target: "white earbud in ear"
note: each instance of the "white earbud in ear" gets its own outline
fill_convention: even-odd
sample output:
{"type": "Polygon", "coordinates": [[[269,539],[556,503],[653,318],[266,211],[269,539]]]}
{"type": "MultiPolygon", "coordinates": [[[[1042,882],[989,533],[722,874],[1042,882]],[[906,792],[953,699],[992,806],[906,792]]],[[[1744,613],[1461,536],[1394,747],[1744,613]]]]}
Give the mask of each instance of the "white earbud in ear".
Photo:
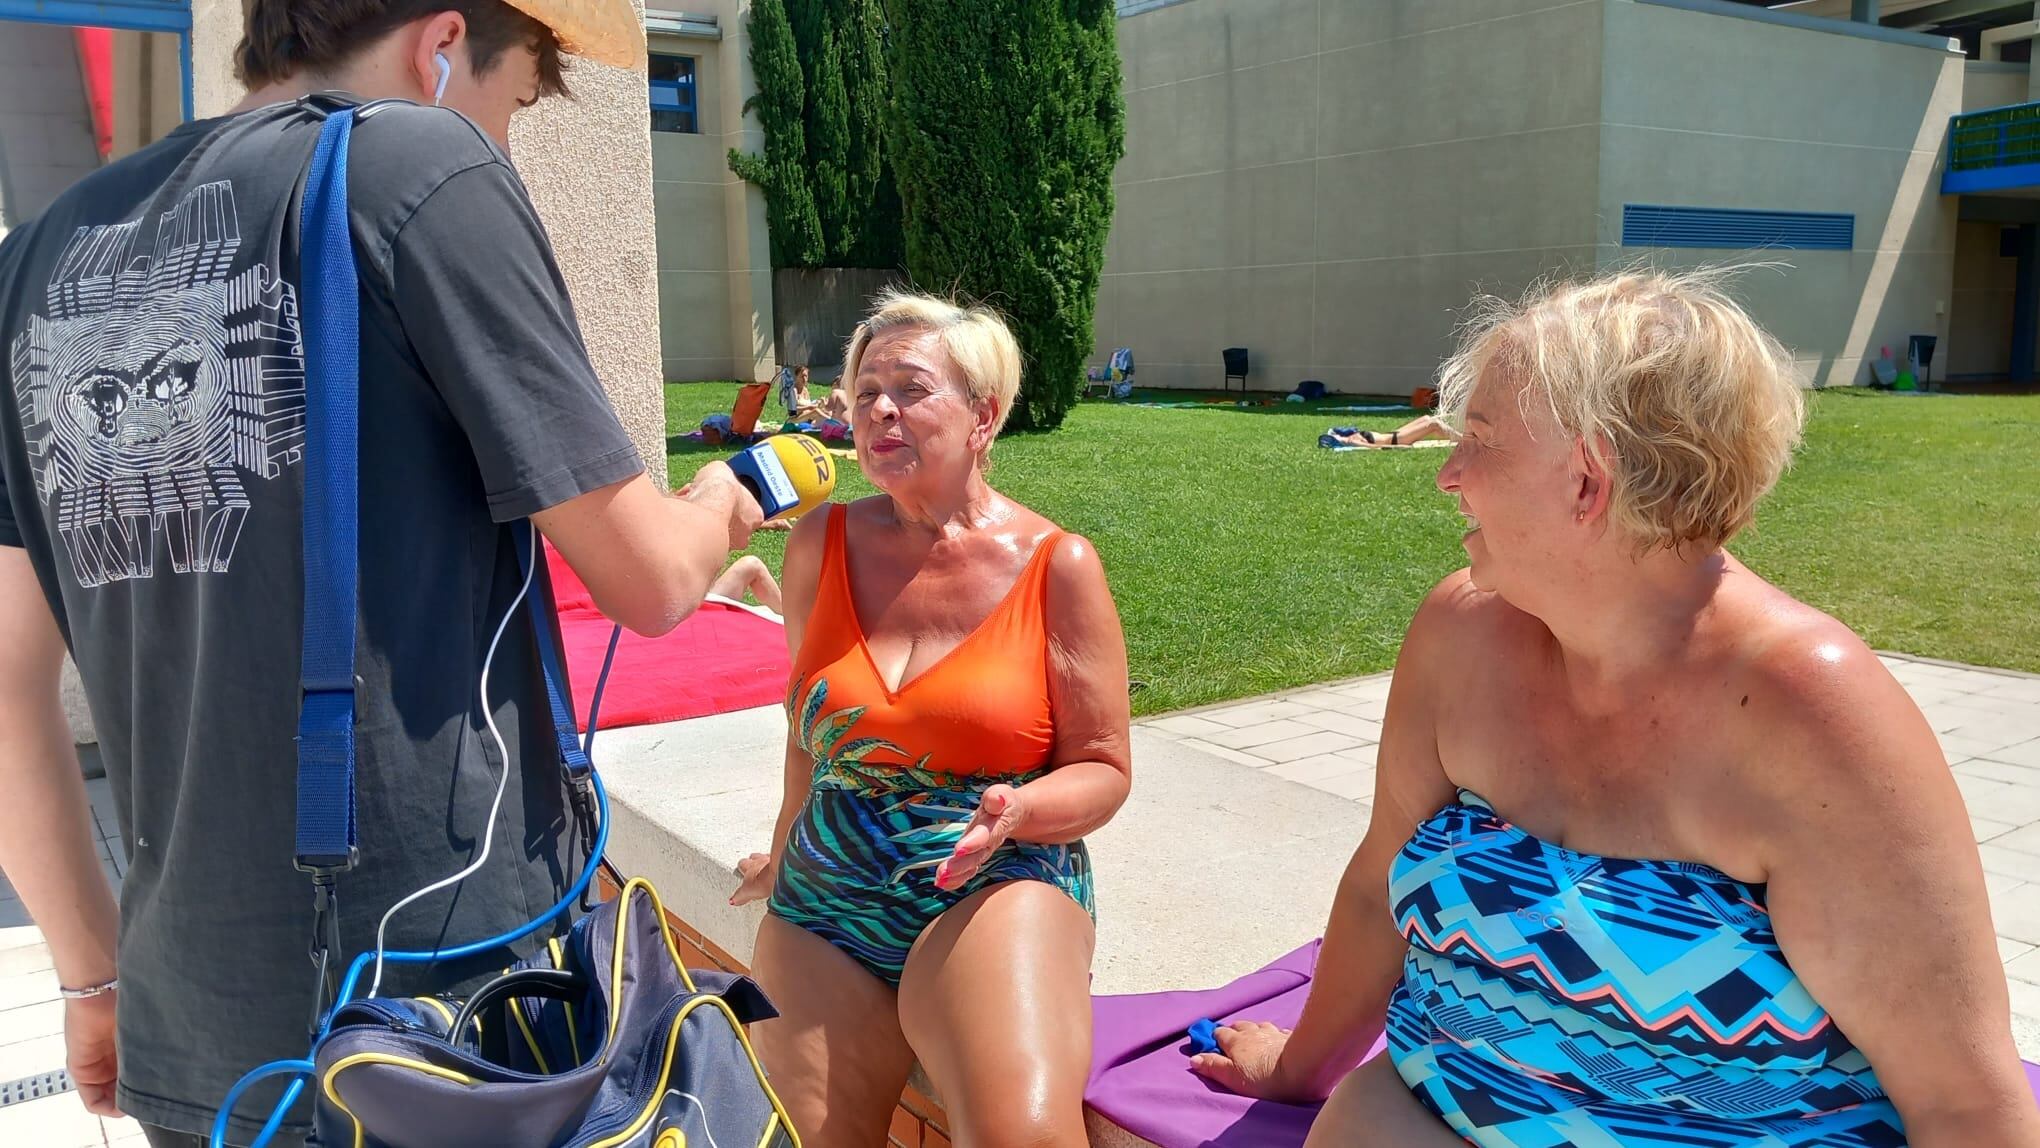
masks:
{"type": "Polygon", "coordinates": [[[433,99],[434,106],[439,106],[442,102],[449,81],[451,70],[451,63],[443,53],[437,53],[434,57],[434,64],[438,73],[438,77],[433,99]]]}

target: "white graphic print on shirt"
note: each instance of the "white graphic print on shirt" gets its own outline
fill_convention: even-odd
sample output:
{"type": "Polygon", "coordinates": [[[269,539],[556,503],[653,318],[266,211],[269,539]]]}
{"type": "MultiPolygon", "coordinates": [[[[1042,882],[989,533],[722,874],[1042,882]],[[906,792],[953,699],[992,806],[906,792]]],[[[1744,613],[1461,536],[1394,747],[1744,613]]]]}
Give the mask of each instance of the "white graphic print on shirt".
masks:
{"type": "Polygon", "coordinates": [[[58,261],[47,289],[44,314],[33,314],[12,345],[12,372],[38,496],[51,510],[79,584],[86,587],[154,576],[159,542],[176,574],[226,571],[250,506],[243,475],[269,481],[302,459],[304,431],[304,359],[296,293],[273,267],[260,263],[230,275],[241,240],[231,183],[198,186],[157,222],[151,254],[135,255],[143,221],[79,229],[58,261]]]}

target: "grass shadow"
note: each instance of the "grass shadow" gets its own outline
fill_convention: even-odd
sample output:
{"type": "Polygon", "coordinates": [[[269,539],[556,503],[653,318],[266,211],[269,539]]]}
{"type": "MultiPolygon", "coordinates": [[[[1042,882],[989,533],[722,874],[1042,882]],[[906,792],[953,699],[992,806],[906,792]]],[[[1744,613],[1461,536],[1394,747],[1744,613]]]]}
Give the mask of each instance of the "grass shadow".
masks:
{"type": "Polygon", "coordinates": [[[726,456],[734,453],[738,449],[737,445],[728,443],[712,445],[683,435],[669,435],[666,440],[666,450],[668,455],[703,455],[726,456]]]}
{"type": "Polygon", "coordinates": [[[1323,399],[1290,402],[1280,393],[1251,393],[1243,399],[1237,393],[1137,389],[1126,399],[1087,399],[1080,405],[1086,408],[1123,408],[1131,410],[1168,410],[1202,414],[1275,415],[1321,417],[1331,415],[1362,415],[1370,417],[1414,416],[1417,412],[1408,402],[1407,396],[1330,395],[1323,399]],[[1367,411],[1340,410],[1346,407],[1379,407],[1383,409],[1367,411]],[[1149,407],[1149,403],[1166,405],[1149,407]]]}

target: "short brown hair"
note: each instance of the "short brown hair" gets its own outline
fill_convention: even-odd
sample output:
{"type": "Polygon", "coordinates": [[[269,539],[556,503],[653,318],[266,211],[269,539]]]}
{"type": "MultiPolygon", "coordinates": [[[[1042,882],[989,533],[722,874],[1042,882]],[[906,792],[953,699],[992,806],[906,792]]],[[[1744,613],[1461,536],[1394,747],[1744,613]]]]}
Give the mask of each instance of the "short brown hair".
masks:
{"type": "Polygon", "coordinates": [[[406,24],[444,11],[460,12],[466,22],[469,62],[476,75],[487,75],[512,45],[530,45],[539,51],[539,94],[545,96],[568,93],[558,39],[546,25],[498,0],[250,0],[242,39],[235,54],[236,76],[251,90],[304,73],[330,74],[375,41],[406,24]]]}

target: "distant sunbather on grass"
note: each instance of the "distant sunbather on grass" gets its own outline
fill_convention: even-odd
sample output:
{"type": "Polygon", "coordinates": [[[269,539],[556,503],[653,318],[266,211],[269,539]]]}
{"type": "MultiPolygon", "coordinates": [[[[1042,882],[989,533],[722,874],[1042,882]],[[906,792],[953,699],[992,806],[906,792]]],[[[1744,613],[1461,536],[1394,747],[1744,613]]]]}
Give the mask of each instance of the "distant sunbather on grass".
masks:
{"type": "Polygon", "coordinates": [[[1380,448],[1407,447],[1427,439],[1440,438],[1449,440],[1456,439],[1457,435],[1448,425],[1434,415],[1422,415],[1392,431],[1385,433],[1364,429],[1358,430],[1351,434],[1341,434],[1334,430],[1331,437],[1344,446],[1380,448]]]}

